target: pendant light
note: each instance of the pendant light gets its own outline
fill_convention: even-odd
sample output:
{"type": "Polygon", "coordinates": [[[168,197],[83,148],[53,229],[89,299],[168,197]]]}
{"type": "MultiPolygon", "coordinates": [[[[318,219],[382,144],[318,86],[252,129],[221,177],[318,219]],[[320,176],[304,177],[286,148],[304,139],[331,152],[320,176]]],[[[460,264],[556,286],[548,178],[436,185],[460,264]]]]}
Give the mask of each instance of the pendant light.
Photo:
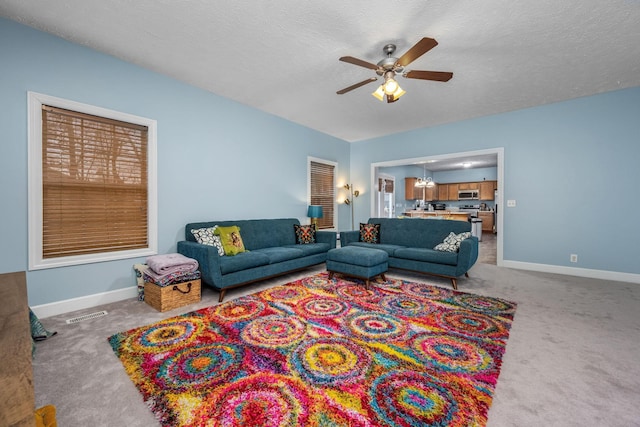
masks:
{"type": "Polygon", "coordinates": [[[436,184],[435,183],[431,177],[426,177],[426,166],[424,166],[424,169],[423,178],[418,178],[415,184],[416,187],[432,187],[436,184]]]}

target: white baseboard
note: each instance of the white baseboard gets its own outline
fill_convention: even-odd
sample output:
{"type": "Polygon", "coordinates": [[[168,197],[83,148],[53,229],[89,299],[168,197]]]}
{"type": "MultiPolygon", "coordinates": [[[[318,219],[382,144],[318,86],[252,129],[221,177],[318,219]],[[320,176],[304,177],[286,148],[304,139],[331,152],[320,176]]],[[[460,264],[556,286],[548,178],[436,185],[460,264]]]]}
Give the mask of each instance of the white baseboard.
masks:
{"type": "Polygon", "coordinates": [[[57,315],[94,307],[131,298],[137,298],[138,292],[136,286],[125,288],[81,297],[44,304],[31,307],[32,310],[38,318],[45,318],[57,315]]]}
{"type": "Polygon", "coordinates": [[[614,281],[628,282],[640,284],[640,274],[627,273],[611,271],[590,269],[571,267],[540,264],[515,261],[509,261],[505,260],[500,264],[504,267],[525,270],[535,271],[583,277],[614,281]]]}

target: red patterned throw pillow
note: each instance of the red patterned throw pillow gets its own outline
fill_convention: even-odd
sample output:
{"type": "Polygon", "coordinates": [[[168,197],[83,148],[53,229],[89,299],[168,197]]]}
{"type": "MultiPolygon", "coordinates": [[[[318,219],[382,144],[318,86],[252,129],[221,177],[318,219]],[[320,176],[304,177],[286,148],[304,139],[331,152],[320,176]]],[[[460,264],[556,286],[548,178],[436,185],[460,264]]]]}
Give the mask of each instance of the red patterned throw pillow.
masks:
{"type": "Polygon", "coordinates": [[[294,229],[296,237],[296,244],[306,244],[315,243],[316,239],[316,231],[314,225],[302,225],[294,224],[294,229]]]}
{"type": "Polygon", "coordinates": [[[376,244],[380,243],[380,224],[368,224],[360,223],[360,241],[368,243],[374,243],[376,244]]]}

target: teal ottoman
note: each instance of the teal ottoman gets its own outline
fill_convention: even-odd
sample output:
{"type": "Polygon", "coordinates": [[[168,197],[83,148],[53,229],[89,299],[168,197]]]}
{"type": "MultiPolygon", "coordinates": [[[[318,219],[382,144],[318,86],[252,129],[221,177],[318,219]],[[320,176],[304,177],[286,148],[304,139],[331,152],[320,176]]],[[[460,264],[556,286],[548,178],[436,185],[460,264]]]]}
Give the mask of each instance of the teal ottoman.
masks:
{"type": "Polygon", "coordinates": [[[382,279],[386,281],[384,273],[388,270],[388,254],[383,250],[359,247],[355,246],[348,246],[329,250],[327,254],[326,267],[329,272],[329,280],[333,278],[334,273],[340,273],[344,275],[359,278],[365,280],[365,286],[368,290],[370,279],[380,274],[382,279]]]}

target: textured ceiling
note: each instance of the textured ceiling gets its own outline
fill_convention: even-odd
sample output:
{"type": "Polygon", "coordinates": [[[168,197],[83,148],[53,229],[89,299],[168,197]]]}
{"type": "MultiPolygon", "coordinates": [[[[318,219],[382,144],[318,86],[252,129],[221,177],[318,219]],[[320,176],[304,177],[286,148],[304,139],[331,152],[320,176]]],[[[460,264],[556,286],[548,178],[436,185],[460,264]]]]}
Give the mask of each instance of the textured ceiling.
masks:
{"type": "Polygon", "coordinates": [[[268,1],[166,0],[0,0],[0,15],[95,49],[297,123],[351,142],[421,128],[640,85],[640,0],[526,1],[471,0],[449,1],[385,1],[349,2],[334,0],[311,2],[295,0],[268,1]],[[335,91],[376,75],[372,70],[337,61],[340,56],[352,56],[375,64],[384,57],[383,45],[396,43],[398,57],[423,37],[435,38],[440,44],[412,63],[407,69],[453,71],[453,79],[446,83],[401,78],[397,79],[407,93],[395,104],[382,103],[370,95],[379,83],[370,84],[340,96],[335,91]]]}

